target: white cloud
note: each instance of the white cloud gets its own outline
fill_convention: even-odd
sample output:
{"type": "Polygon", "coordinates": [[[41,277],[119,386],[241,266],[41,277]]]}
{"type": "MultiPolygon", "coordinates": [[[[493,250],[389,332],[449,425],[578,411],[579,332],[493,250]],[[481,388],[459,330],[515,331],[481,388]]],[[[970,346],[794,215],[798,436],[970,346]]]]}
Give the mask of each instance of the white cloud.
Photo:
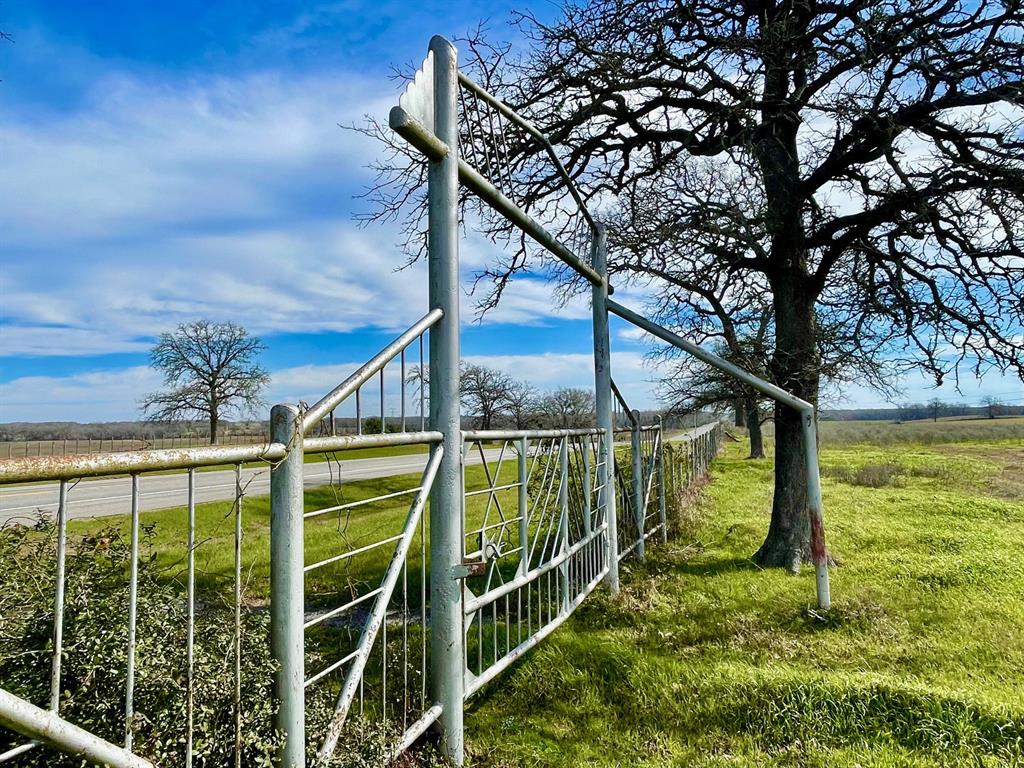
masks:
{"type": "MultiPolygon", "coordinates": [[[[0,138],[5,148],[5,167],[0,186],[0,226],[5,231],[4,268],[0,280],[0,355],[84,355],[139,351],[157,333],[198,316],[238,322],[258,333],[356,329],[362,327],[405,328],[427,310],[425,263],[396,272],[403,260],[395,227],[359,228],[351,219],[352,197],[368,180],[365,165],[380,148],[365,137],[337,128],[339,123],[357,122],[365,112],[383,116],[393,99],[378,83],[343,73],[285,78],[268,72],[241,78],[213,78],[168,85],[119,76],[101,78],[80,110],[41,121],[0,116],[0,138]]],[[[525,277],[511,284],[500,306],[482,319],[486,323],[539,323],[550,317],[586,317],[590,312],[584,296],[561,308],[553,302],[550,282],[525,277]]],[[[471,285],[473,269],[495,254],[477,235],[463,243],[464,285],[471,285]]],[[[464,322],[474,322],[476,296],[464,297],[464,322]]]]}
{"type": "Polygon", "coordinates": [[[0,422],[17,421],[91,421],[133,419],[137,417],[136,405],[139,398],[160,385],[160,376],[146,365],[124,369],[97,371],[62,377],[42,376],[22,377],[0,384],[0,422]]]}

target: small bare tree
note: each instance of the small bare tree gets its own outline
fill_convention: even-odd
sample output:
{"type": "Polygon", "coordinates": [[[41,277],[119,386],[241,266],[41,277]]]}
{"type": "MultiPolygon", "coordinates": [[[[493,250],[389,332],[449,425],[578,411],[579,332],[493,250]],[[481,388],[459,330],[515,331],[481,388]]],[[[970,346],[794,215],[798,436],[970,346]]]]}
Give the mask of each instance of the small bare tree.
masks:
{"type": "Polygon", "coordinates": [[[165,390],[147,395],[139,404],[146,418],[153,421],[173,421],[204,417],[209,423],[211,445],[217,443],[219,422],[226,413],[249,413],[265,403],[260,395],[269,382],[269,375],[257,362],[259,354],[266,348],[261,339],[252,336],[243,328],[232,323],[213,323],[203,320],[181,324],[172,332],[162,333],[150,354],[150,365],[163,374],[165,390]]]}
{"type": "Polygon", "coordinates": [[[465,364],[461,371],[461,394],[463,406],[479,418],[481,430],[491,429],[495,419],[505,408],[509,392],[515,384],[512,377],[498,370],[475,364],[465,364]]]}

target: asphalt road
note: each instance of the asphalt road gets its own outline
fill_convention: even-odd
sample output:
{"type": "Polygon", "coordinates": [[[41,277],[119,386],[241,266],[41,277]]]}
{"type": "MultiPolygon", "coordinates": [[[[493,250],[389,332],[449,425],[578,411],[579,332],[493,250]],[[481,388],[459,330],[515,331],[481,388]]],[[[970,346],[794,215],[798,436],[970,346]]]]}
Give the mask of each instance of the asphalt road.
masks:
{"type": "MultiPolygon", "coordinates": [[[[131,514],[131,482],[129,477],[83,479],[68,492],[68,512],[70,519],[131,514]]],[[[40,484],[0,487],[0,524],[12,522],[32,522],[40,513],[55,515],[58,503],[59,484],[54,481],[40,484]]],[[[424,453],[341,461],[340,480],[346,481],[422,473],[428,455],[424,453]]],[[[146,475],[140,477],[140,509],[144,511],[181,506],[187,504],[187,474],[182,473],[146,475]]],[[[204,502],[233,499],[235,492],[235,470],[195,472],[196,502],[204,502]]],[[[269,495],[270,471],[268,466],[241,469],[241,482],[248,496],[269,495]]],[[[304,486],[313,487],[328,484],[339,477],[339,463],[318,462],[305,464],[304,486]]],[[[489,461],[498,459],[499,449],[488,449],[485,453],[489,461]]],[[[475,451],[467,457],[467,463],[480,463],[480,456],[475,451]]]]}

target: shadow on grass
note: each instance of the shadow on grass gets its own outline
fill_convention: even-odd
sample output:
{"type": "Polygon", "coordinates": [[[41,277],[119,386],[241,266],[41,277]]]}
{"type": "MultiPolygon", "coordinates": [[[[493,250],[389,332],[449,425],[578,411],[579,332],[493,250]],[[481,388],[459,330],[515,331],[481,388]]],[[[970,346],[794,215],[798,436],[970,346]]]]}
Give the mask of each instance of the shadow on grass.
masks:
{"type": "Polygon", "coordinates": [[[750,571],[751,572],[763,570],[748,557],[733,556],[710,559],[703,559],[671,563],[666,570],[672,573],[699,576],[716,576],[731,573],[750,571]]]}

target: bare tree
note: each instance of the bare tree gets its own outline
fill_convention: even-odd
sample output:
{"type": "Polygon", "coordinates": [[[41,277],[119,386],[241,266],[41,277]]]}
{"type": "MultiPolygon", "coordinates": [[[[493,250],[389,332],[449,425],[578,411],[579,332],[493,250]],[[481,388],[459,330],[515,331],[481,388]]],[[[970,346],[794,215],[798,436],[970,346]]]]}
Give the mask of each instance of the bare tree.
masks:
{"type": "Polygon", "coordinates": [[[934,398],[928,402],[928,412],[933,421],[936,423],[940,416],[946,413],[948,407],[945,402],[938,398],[934,398]]]}
{"type": "MultiPolygon", "coordinates": [[[[861,0],[844,4],[791,0],[732,3],[721,0],[597,0],[567,4],[554,24],[523,14],[521,24],[534,46],[523,54],[477,40],[468,41],[480,81],[534,121],[560,147],[569,173],[594,204],[650,188],[677,212],[676,229],[695,246],[684,253],[698,275],[726,272],[765,288],[771,300],[775,336],[769,373],[776,384],[816,404],[822,375],[821,318],[826,317],[838,349],[852,355],[879,349],[929,373],[936,381],[992,366],[1024,376],[1024,352],[1018,339],[1024,320],[1024,169],[1021,7],[1019,0],[861,0]],[[738,202],[721,191],[739,179],[749,190],[738,202]],[[729,183],[707,185],[709,172],[729,183]]],[[[804,458],[799,413],[781,407],[776,414],[775,490],[768,536],[754,558],[760,565],[798,568],[809,552],[804,458]]],[[[503,173],[512,199],[556,228],[567,197],[562,182],[546,162],[540,142],[514,132],[503,173]]],[[[419,165],[412,174],[385,175],[376,193],[385,217],[419,199],[410,190],[422,177],[419,165]]],[[[487,271],[494,281],[491,304],[514,274],[533,267],[545,255],[522,246],[487,271]]],[[[463,136],[469,157],[480,141],[493,146],[482,123],[463,136]]],[[[510,228],[491,216],[486,227],[495,238],[503,231],[523,244],[510,228]]],[[[659,215],[648,233],[655,248],[666,219],[659,215]]],[[[613,259],[623,233],[612,231],[613,259]]]]}
{"type": "Polygon", "coordinates": [[[166,390],[147,395],[139,404],[146,418],[155,421],[172,421],[206,417],[209,424],[211,445],[217,443],[219,422],[227,412],[247,413],[264,404],[261,395],[269,381],[269,375],[257,362],[259,354],[266,348],[260,339],[252,336],[243,328],[232,323],[214,323],[204,320],[178,325],[175,331],[162,334],[150,353],[150,365],[162,373],[166,390]]]}
{"type": "Polygon", "coordinates": [[[515,383],[512,377],[501,371],[477,364],[464,364],[460,373],[462,405],[479,418],[479,427],[485,430],[493,428],[495,419],[503,410],[507,403],[509,393],[515,383]]]}
{"type": "Polygon", "coordinates": [[[983,403],[986,409],[986,414],[989,419],[993,419],[1002,414],[1003,408],[1002,402],[997,398],[993,396],[988,396],[984,398],[983,403]]]}
{"type": "Polygon", "coordinates": [[[595,408],[594,394],[590,391],[578,388],[560,388],[549,393],[542,397],[539,403],[538,412],[547,424],[552,427],[566,429],[579,428],[592,425],[594,420],[595,408]]]}

